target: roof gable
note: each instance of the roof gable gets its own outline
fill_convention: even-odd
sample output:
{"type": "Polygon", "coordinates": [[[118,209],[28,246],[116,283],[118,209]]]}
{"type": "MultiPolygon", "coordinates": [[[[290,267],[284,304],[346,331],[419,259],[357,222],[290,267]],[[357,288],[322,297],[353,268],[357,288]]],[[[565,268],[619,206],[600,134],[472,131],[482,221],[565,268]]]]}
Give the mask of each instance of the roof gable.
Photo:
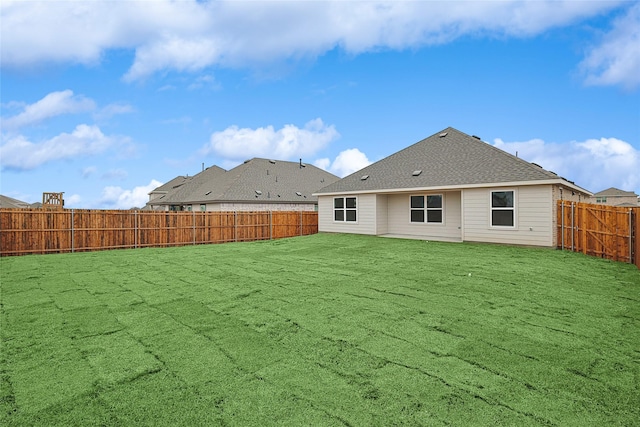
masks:
{"type": "Polygon", "coordinates": [[[551,179],[562,179],[555,174],[539,166],[512,155],[474,137],[450,127],[366,167],[319,191],[318,193],[348,192],[456,186],[535,181],[547,181],[551,179]]]}
{"type": "Polygon", "coordinates": [[[613,187],[607,189],[594,194],[594,196],[599,197],[637,197],[637,195],[632,191],[626,191],[613,187]]]}

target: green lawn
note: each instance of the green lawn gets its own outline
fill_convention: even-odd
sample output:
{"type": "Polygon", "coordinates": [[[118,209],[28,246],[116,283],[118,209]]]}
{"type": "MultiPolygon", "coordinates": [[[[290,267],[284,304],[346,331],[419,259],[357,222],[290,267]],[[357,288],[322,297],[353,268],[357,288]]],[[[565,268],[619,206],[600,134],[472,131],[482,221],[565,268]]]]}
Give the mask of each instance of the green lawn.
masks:
{"type": "Polygon", "coordinates": [[[455,244],[346,235],[317,235],[273,241],[161,249],[149,249],[2,258],[1,271],[0,425],[238,425],[337,426],[446,425],[528,425],[587,426],[640,425],[640,271],[634,266],[553,250],[478,244],[455,244]]]}

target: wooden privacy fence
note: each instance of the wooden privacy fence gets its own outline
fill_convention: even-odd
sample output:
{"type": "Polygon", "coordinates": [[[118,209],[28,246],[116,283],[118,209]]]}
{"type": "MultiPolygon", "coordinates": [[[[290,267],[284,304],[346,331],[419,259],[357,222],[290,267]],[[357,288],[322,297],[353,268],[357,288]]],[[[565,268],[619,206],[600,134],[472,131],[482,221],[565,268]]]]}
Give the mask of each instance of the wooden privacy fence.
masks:
{"type": "Polygon", "coordinates": [[[558,201],[557,219],[558,235],[557,248],[579,252],[589,255],[624,262],[632,263],[640,268],[640,207],[620,207],[563,201],[558,201]]]}
{"type": "Polygon", "coordinates": [[[276,239],[318,233],[318,212],[290,211],[230,212],[174,212],[106,210],[64,210],[56,211],[37,209],[0,209],[0,256],[105,250],[110,249],[177,246],[276,239]]]}

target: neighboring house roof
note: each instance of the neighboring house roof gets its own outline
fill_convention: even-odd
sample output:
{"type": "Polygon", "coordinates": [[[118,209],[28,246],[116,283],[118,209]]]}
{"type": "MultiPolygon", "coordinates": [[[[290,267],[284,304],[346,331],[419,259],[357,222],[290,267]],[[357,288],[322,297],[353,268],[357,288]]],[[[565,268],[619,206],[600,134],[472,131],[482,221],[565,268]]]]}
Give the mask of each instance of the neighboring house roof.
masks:
{"type": "Polygon", "coordinates": [[[185,182],[189,181],[190,177],[186,176],[177,176],[177,177],[151,191],[149,194],[156,193],[162,193],[166,194],[167,193],[174,188],[185,183],[185,182]]]}
{"type": "Polygon", "coordinates": [[[639,197],[632,191],[626,191],[613,187],[607,189],[594,194],[594,197],[639,197]]]}
{"type": "Polygon", "coordinates": [[[539,166],[521,159],[482,141],[477,137],[468,135],[450,127],[358,171],[320,190],[316,194],[394,190],[474,186],[486,184],[515,183],[538,181],[542,183],[563,182],[569,187],[587,194],[591,193],[539,166]]]}
{"type": "MultiPolygon", "coordinates": [[[[218,202],[302,203],[315,203],[318,199],[311,195],[319,189],[338,180],[338,177],[314,166],[301,163],[254,158],[228,171],[216,166],[212,166],[192,177],[175,181],[165,196],[149,201],[150,205],[176,205],[218,202]]],[[[168,183],[163,186],[168,188],[168,183]]]]}
{"type": "Polygon", "coordinates": [[[8,196],[0,195],[0,208],[31,208],[32,206],[31,204],[9,197],[8,196]]]}

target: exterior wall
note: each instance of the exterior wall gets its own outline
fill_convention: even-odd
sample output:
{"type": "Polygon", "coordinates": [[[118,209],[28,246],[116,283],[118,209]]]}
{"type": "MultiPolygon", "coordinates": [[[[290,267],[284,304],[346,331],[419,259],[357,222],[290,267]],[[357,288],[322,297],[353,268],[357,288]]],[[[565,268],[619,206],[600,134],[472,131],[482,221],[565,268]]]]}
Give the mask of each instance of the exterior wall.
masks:
{"type": "Polygon", "coordinates": [[[453,191],[451,192],[415,193],[396,194],[388,196],[388,234],[394,234],[429,237],[434,238],[442,238],[456,240],[461,240],[462,233],[461,229],[462,225],[461,191],[453,191]],[[443,224],[413,223],[410,220],[410,199],[411,195],[421,195],[424,194],[443,194],[443,224]]]}
{"type": "Polygon", "coordinates": [[[464,190],[462,195],[463,215],[463,241],[469,241],[553,247],[555,245],[554,232],[555,217],[556,213],[553,194],[552,185],[539,185],[537,186],[505,187],[470,189],[464,190]],[[515,190],[515,209],[515,228],[499,227],[491,227],[490,214],[491,190],[515,190]]]}
{"type": "Polygon", "coordinates": [[[376,229],[375,234],[379,235],[388,233],[388,207],[389,195],[377,195],[376,208],[376,229]]]}
{"type": "Polygon", "coordinates": [[[333,200],[335,196],[318,196],[319,203],[318,208],[318,228],[320,232],[352,233],[357,234],[367,234],[376,235],[376,207],[377,195],[373,194],[367,194],[365,195],[350,195],[347,197],[356,197],[357,217],[357,221],[353,222],[341,221],[334,221],[334,217],[333,200]]]}

